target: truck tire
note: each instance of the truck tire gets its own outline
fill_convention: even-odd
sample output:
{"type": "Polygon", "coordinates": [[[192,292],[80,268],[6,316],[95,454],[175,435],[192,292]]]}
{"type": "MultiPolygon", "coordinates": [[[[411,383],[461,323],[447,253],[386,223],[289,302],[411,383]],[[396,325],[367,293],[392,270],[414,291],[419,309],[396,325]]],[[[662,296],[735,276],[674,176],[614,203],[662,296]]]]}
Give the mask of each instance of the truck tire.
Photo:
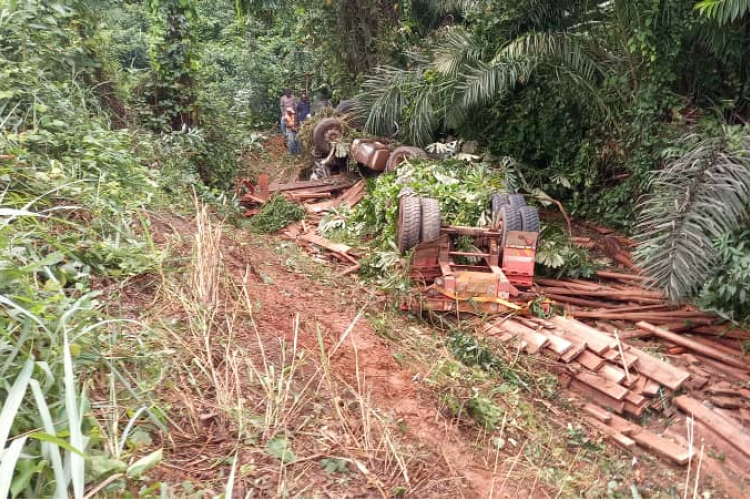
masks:
{"type": "Polygon", "coordinates": [[[502,227],[501,248],[505,246],[508,233],[511,231],[522,231],[523,227],[522,220],[518,208],[511,205],[505,205],[500,208],[498,215],[498,217],[502,227]]]}
{"type": "Polygon", "coordinates": [[[404,253],[416,246],[419,242],[421,230],[421,201],[419,197],[414,195],[405,195],[400,197],[399,204],[397,226],[397,245],[400,252],[404,253]]]}
{"type": "Polygon", "coordinates": [[[441,222],[440,205],[438,200],[430,198],[421,198],[421,242],[424,243],[438,239],[440,235],[441,222]]]}
{"type": "Polygon", "coordinates": [[[331,149],[331,143],[335,142],[343,137],[345,128],[344,124],[337,118],[325,118],[316,124],[313,130],[313,143],[317,150],[326,155],[331,149]]]}
{"type": "Polygon", "coordinates": [[[392,172],[396,170],[401,163],[410,158],[426,158],[427,156],[426,152],[420,148],[411,146],[402,146],[395,149],[388,158],[385,171],[388,172],[392,172]]]}
{"type": "Polygon", "coordinates": [[[527,204],[524,196],[519,194],[512,194],[508,195],[508,202],[510,205],[519,207],[522,206],[526,206],[527,204]]]}
{"type": "Polygon", "coordinates": [[[540,232],[540,222],[538,210],[536,207],[528,206],[517,207],[522,223],[523,231],[530,232],[540,232]]]}
{"type": "Polygon", "coordinates": [[[508,193],[492,193],[490,200],[491,212],[493,221],[495,220],[500,210],[503,205],[509,204],[508,197],[508,193]]]}
{"type": "Polygon", "coordinates": [[[348,113],[352,111],[356,105],[356,100],[352,99],[343,100],[337,105],[335,109],[336,113],[340,114],[344,114],[348,113]]]}

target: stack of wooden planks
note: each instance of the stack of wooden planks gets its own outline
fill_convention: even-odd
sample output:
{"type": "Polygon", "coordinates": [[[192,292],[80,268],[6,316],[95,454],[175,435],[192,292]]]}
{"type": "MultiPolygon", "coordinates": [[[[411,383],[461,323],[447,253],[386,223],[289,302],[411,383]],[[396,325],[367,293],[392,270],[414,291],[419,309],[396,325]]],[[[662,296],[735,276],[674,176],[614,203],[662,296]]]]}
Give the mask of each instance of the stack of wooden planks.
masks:
{"type": "MultiPolygon", "coordinates": [[[[691,417],[697,421],[689,427],[695,429],[696,439],[705,440],[711,447],[706,452],[726,456],[726,466],[735,474],[725,477],[740,477],[739,486],[747,478],[750,466],[750,401],[750,357],[720,341],[738,342],[750,333],[735,329],[723,330],[717,327],[704,327],[705,336],[730,332],[735,337],[716,337],[712,340],[678,334],[643,321],[637,323],[634,328],[659,339],[662,348],[666,345],[670,353],[675,349],[680,349],[669,356],[669,363],[621,339],[617,328],[599,329],[569,317],[556,316],[547,320],[527,317],[496,318],[480,327],[483,333],[529,354],[544,355],[555,359],[561,382],[589,402],[583,407],[585,422],[619,446],[629,450],[637,445],[677,464],[684,465],[691,459],[690,450],[685,440],[671,428],[658,434],[624,417],[641,417],[648,409],[671,417],[673,423],[691,417]],[[672,395],[682,393],[673,400],[672,395]]],[[[718,469],[720,465],[706,458],[708,464],[718,469]]],[[[695,455],[700,448],[696,446],[692,450],[695,455]]]]}
{"type": "Polygon", "coordinates": [[[667,404],[666,398],[675,391],[681,389],[690,377],[690,372],[665,362],[645,351],[623,343],[617,337],[570,318],[555,316],[548,320],[533,318],[498,318],[483,326],[484,335],[491,336],[531,354],[544,354],[559,361],[561,379],[574,391],[580,394],[610,415],[593,425],[622,446],[641,445],[678,464],[685,464],[689,457],[686,450],[616,415],[629,415],[639,417],[650,407],[661,409],[667,404]]]}

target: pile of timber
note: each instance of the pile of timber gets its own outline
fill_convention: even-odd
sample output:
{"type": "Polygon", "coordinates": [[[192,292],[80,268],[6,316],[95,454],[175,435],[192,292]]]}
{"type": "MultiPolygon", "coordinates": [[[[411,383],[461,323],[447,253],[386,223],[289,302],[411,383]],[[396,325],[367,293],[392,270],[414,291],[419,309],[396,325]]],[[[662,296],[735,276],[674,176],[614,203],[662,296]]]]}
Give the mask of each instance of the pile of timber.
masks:
{"type": "MultiPolygon", "coordinates": [[[[255,185],[247,181],[242,182],[247,192],[241,196],[240,203],[248,207],[264,204],[276,194],[280,194],[290,201],[300,203],[317,200],[334,198],[340,193],[358,185],[355,193],[350,193],[348,199],[339,202],[347,201],[355,203],[364,195],[364,181],[358,176],[350,174],[335,175],[324,179],[292,182],[288,183],[270,183],[268,174],[262,174],[258,177],[258,181],[255,185]]],[[[338,205],[332,203],[331,207],[338,205]]]]}
{"type": "MultiPolygon", "coordinates": [[[[734,427],[712,428],[712,432],[723,435],[727,429],[741,429],[748,434],[750,392],[740,384],[750,380],[750,358],[716,348],[711,348],[643,321],[637,327],[677,346],[691,350],[692,354],[683,354],[675,359],[679,366],[665,361],[644,350],[622,341],[616,330],[609,332],[592,327],[569,317],[555,316],[548,320],[536,318],[498,318],[484,324],[483,333],[529,354],[542,354],[557,360],[556,366],[563,384],[589,401],[584,410],[587,414],[585,421],[620,446],[630,449],[637,444],[677,464],[684,465],[690,458],[688,447],[650,431],[624,417],[641,417],[648,409],[674,417],[677,413],[670,397],[677,391],[683,392],[700,404],[703,412],[712,412],[731,419],[734,427]],[[699,401],[705,401],[709,406],[702,405],[699,401]]],[[[676,398],[677,407],[685,411],[684,399],[676,398]]]]}
{"type": "Polygon", "coordinates": [[[575,279],[562,280],[543,278],[535,279],[537,293],[544,295],[556,302],[564,305],[567,314],[581,319],[625,321],[636,322],[641,321],[670,326],[671,331],[679,327],[711,325],[717,320],[716,316],[688,305],[674,305],[669,303],[662,292],[646,288],[639,284],[645,279],[639,276],[606,271],[599,271],[600,277],[619,281],[607,284],[575,279]]]}

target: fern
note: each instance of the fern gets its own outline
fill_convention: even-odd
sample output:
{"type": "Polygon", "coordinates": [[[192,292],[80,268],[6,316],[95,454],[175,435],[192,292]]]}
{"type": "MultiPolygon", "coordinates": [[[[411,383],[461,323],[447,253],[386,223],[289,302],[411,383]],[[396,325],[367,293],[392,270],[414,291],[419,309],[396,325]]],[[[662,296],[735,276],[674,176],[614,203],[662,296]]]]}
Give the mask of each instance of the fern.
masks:
{"type": "Polygon", "coordinates": [[[653,279],[656,286],[664,289],[672,299],[676,300],[695,292],[713,275],[718,259],[713,242],[722,235],[737,231],[750,217],[748,206],[750,191],[750,127],[725,127],[719,137],[706,137],[691,133],[683,137],[677,144],[677,149],[669,153],[665,167],[654,175],[650,197],[640,204],[641,215],[638,226],[640,246],[635,255],[636,263],[644,269],[645,274],[653,279]]]}

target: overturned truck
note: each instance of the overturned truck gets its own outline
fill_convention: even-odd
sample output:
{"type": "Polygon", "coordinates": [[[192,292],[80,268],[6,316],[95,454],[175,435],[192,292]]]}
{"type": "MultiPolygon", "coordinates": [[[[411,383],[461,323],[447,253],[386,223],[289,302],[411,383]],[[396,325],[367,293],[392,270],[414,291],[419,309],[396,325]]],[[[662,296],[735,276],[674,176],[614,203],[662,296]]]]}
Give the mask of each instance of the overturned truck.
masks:
{"type": "Polygon", "coordinates": [[[510,299],[519,295],[519,288],[527,288],[533,285],[534,268],[540,225],[537,208],[526,205],[522,195],[497,193],[491,197],[492,222],[489,228],[442,225],[439,201],[406,192],[402,192],[399,201],[397,228],[397,244],[401,252],[413,250],[409,275],[421,286],[421,293],[413,296],[404,304],[406,308],[488,314],[522,309],[510,299]],[[471,251],[460,250],[457,245],[460,237],[471,239],[473,243],[471,251]]]}
{"type": "Polygon", "coordinates": [[[313,154],[315,165],[313,172],[313,178],[318,178],[330,175],[333,166],[337,160],[345,156],[350,156],[360,165],[375,173],[392,172],[404,161],[411,158],[423,159],[429,156],[423,149],[412,146],[399,146],[392,149],[388,139],[366,139],[362,138],[354,139],[346,150],[337,149],[337,145],[341,145],[348,125],[345,118],[330,117],[322,120],[316,124],[313,130],[313,154]]]}

